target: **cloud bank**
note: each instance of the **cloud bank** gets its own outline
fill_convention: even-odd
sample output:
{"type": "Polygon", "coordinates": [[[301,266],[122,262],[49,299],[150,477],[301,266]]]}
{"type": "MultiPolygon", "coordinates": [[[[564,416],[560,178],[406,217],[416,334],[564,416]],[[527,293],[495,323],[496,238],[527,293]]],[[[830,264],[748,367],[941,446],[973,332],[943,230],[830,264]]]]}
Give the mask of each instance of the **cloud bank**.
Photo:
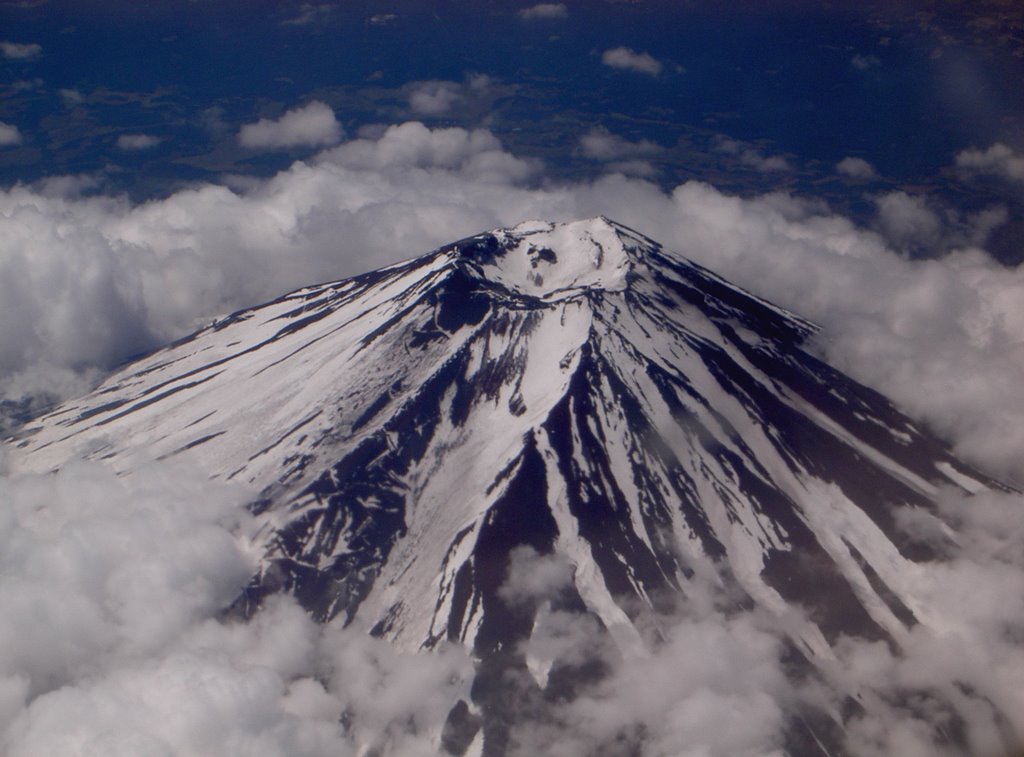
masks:
{"type": "Polygon", "coordinates": [[[657,76],[661,73],[662,63],[646,52],[638,52],[626,47],[618,47],[604,51],[602,55],[602,63],[609,67],[657,76]]]}
{"type": "Polygon", "coordinates": [[[277,120],[261,119],[256,123],[244,125],[237,136],[239,144],[250,149],[287,149],[297,147],[321,147],[337,143],[342,139],[343,131],[332,109],[323,102],[314,101],[305,106],[288,111],[277,120]]]}
{"type": "Polygon", "coordinates": [[[403,655],[358,630],[319,627],[290,599],[278,598],[247,624],[218,617],[251,575],[255,557],[248,544],[251,525],[241,504],[253,495],[231,486],[210,483],[203,473],[165,462],[120,479],[98,464],[71,465],[54,475],[0,479],[0,547],[4,556],[0,593],[5,609],[0,628],[0,752],[16,757],[45,754],[112,755],[230,754],[328,756],[360,754],[373,745],[394,754],[430,754],[429,726],[438,726],[456,699],[466,695],[468,660],[458,649],[447,649],[436,655],[403,655]]]}

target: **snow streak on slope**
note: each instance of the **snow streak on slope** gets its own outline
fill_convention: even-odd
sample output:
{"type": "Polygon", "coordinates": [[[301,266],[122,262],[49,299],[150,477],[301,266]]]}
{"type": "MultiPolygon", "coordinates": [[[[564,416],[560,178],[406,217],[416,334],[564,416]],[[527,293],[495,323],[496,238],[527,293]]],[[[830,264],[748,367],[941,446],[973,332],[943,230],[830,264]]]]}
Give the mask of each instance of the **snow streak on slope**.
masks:
{"type": "MultiPolygon", "coordinates": [[[[180,455],[195,459],[215,477],[246,482],[263,493],[251,507],[261,521],[266,559],[236,609],[247,614],[271,593],[287,589],[319,618],[359,619],[406,648],[433,647],[445,639],[467,644],[481,661],[474,696],[490,753],[500,753],[512,715],[502,691],[509,672],[531,669],[523,653],[543,607],[510,601],[503,590],[516,550],[563,556],[574,569],[571,583],[548,608],[584,616],[625,645],[636,641],[639,617],[686,592],[693,575],[720,574],[746,603],[783,616],[794,605],[807,612],[791,631],[800,660],[827,660],[842,633],[897,645],[926,616],[912,590],[920,561],[934,557],[934,546],[901,529],[901,512],[930,511],[938,487],[984,488],[996,485],[966,468],[880,396],[837,373],[800,348],[814,328],[612,221],[597,219],[561,225],[533,222],[464,240],[422,257],[352,279],[300,290],[264,306],[233,315],[118,372],[88,398],[66,404],[25,432],[11,463],[16,470],[47,470],[76,455],[105,460],[128,471],[145,459],[180,455]]],[[[536,678],[538,692],[580,682],[594,672],[557,665],[536,678]]]]}

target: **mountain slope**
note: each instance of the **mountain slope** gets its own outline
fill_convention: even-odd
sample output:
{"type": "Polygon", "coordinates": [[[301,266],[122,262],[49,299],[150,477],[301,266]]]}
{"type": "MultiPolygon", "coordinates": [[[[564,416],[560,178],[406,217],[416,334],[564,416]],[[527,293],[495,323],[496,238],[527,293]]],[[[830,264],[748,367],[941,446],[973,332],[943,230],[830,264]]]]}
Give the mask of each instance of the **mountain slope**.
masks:
{"type": "MultiPolygon", "coordinates": [[[[620,225],[594,219],[561,225],[535,222],[466,239],[419,258],[348,280],[303,289],[223,320],[118,372],[87,397],[66,404],[24,431],[11,457],[13,470],[48,470],[77,455],[102,460],[126,472],[148,459],[180,455],[194,458],[214,476],[254,486],[265,559],[235,611],[249,614],[267,594],[286,589],[320,619],[358,620],[406,648],[432,647],[447,640],[467,644],[481,661],[472,697],[483,715],[484,753],[501,754],[515,718],[505,695],[509,670],[529,672],[537,693],[584,685],[601,671],[567,663],[545,668],[523,651],[543,612],[565,611],[589,618],[622,647],[642,644],[643,617],[685,600],[694,575],[714,574],[740,610],[757,606],[779,617],[801,610],[789,631],[796,667],[811,670],[843,633],[899,646],[914,625],[937,621],[912,591],[917,564],[936,557],[935,541],[919,540],[902,525],[908,512],[931,511],[940,486],[972,491],[999,487],[962,464],[879,395],[831,369],[802,348],[815,328],[620,225]],[[572,576],[553,593],[544,589],[522,601],[511,598],[509,565],[524,556],[560,556],[572,576]]],[[[462,752],[477,733],[472,714],[454,710],[446,746],[462,752]]],[[[805,726],[817,740],[830,726],[805,726]]],[[[842,721],[837,713],[818,713],[823,721],[842,721]]]]}

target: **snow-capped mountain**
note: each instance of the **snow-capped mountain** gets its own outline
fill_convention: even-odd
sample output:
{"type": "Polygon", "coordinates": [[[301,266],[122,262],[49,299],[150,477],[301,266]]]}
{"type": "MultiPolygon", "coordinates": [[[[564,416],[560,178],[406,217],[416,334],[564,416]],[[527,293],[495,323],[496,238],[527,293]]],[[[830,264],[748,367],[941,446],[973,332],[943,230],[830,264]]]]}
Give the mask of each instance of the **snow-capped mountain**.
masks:
{"type": "MultiPolygon", "coordinates": [[[[506,696],[510,671],[525,673],[542,699],[600,674],[579,664],[530,656],[523,650],[543,613],[560,610],[586,616],[621,647],[645,644],[644,618],[686,598],[694,576],[714,575],[740,611],[755,606],[789,622],[794,670],[814,671],[843,633],[899,647],[912,626],[936,621],[912,591],[916,565],[935,557],[934,539],[918,539],[905,525],[909,513],[930,512],[942,486],[973,492],[1000,486],[961,463],[884,398],[827,366],[804,348],[815,326],[754,296],[624,226],[602,218],[563,224],[531,222],[465,239],[418,258],[354,278],[302,289],[262,306],[236,313],[115,373],[96,391],[37,420],[12,444],[11,469],[45,472],[74,457],[100,459],[125,472],[148,460],[185,455],[217,478],[243,482],[261,493],[251,507],[259,519],[264,560],[234,611],[249,614],[271,592],[288,591],[321,620],[359,621],[406,649],[431,648],[448,640],[465,644],[479,661],[472,704],[453,708],[445,743],[450,751],[501,754],[513,714],[506,696]],[[524,600],[509,589],[510,566],[523,556],[560,559],[569,577],[554,591],[542,587],[524,600]]],[[[791,745],[827,744],[843,713],[802,711],[791,745]]]]}

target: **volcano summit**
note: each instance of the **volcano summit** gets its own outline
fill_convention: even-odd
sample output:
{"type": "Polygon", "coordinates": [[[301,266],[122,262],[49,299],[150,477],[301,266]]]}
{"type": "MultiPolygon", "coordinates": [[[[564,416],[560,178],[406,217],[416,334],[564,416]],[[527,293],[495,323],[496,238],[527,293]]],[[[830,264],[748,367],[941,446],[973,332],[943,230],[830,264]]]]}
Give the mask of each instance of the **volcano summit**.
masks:
{"type": "MultiPolygon", "coordinates": [[[[439,745],[453,753],[503,754],[517,749],[516,723],[537,719],[605,675],[601,659],[531,643],[555,615],[588,627],[622,654],[662,643],[666,621],[711,584],[727,614],[757,613],[784,628],[786,674],[836,693],[832,700],[780,702],[787,724],[782,748],[794,754],[830,754],[842,749],[844,723],[878,705],[875,697],[829,675],[835,645],[853,637],[900,652],[914,627],[942,622],[914,589],[922,567],[945,557],[957,538],[934,503],[946,488],[970,494],[1003,488],[967,466],[881,396],[824,364],[805,347],[817,329],[620,224],[599,218],[563,224],[531,222],[465,239],[418,258],[350,279],[301,289],[268,304],[234,314],[115,373],[89,396],[67,403],[22,431],[10,454],[14,472],[48,471],[77,456],[101,460],[125,473],[153,459],[181,456],[194,460],[214,478],[242,482],[259,493],[250,506],[260,523],[261,568],[230,610],[242,618],[255,612],[271,593],[289,592],[320,621],[362,624],[402,648],[417,650],[454,642],[472,651],[478,669],[468,699],[454,703],[439,745]],[[936,525],[926,536],[908,525],[924,520],[936,525]]],[[[982,696],[962,690],[958,700],[908,688],[903,699],[884,706],[951,713],[937,738],[952,748],[968,743],[957,706],[998,709],[982,696]]],[[[643,730],[613,735],[607,754],[646,754],[643,730]]]]}

